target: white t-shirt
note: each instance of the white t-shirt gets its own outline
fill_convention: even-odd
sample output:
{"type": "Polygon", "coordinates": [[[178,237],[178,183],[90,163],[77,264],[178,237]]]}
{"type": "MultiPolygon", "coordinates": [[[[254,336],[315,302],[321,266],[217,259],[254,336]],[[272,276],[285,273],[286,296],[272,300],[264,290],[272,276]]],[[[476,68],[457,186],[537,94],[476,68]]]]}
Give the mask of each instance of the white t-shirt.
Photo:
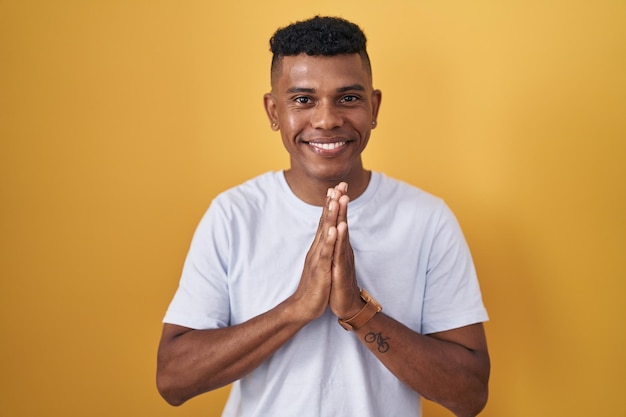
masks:
{"type": "MultiPolygon", "coordinates": [[[[198,329],[219,328],[244,322],[275,307],[295,291],[301,275],[305,258],[316,232],[322,208],[304,203],[292,193],[282,171],[266,173],[217,196],[198,226],[185,263],[179,287],[164,318],[164,322],[198,329]]],[[[457,221],[443,201],[419,189],[373,171],[367,190],[348,205],[348,221],[358,283],[382,305],[386,314],[419,333],[425,334],[448,330],[487,320],[471,256],[457,221]]],[[[364,417],[397,416],[420,416],[420,396],[397,379],[367,350],[352,332],[347,332],[338,325],[336,317],[328,310],[321,317],[307,325],[259,367],[233,385],[223,416],[258,417],[278,416],[321,417],[355,416],[364,417]]]]}

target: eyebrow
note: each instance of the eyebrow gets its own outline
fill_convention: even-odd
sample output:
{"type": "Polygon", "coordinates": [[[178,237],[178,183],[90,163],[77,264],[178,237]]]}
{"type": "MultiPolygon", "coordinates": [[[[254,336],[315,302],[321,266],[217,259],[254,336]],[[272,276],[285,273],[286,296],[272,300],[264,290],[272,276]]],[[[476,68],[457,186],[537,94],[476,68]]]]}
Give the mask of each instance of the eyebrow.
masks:
{"type": "Polygon", "coordinates": [[[359,84],[354,84],[345,87],[339,88],[337,91],[341,93],[351,91],[365,91],[365,87],[363,85],[359,84]]]}
{"type": "MultiPolygon", "coordinates": [[[[337,91],[338,93],[342,93],[350,91],[365,91],[365,87],[360,84],[354,84],[347,86],[338,88],[337,91]]],[[[303,93],[312,94],[316,92],[316,90],[312,88],[298,87],[290,87],[287,91],[287,93],[303,93]]]]}

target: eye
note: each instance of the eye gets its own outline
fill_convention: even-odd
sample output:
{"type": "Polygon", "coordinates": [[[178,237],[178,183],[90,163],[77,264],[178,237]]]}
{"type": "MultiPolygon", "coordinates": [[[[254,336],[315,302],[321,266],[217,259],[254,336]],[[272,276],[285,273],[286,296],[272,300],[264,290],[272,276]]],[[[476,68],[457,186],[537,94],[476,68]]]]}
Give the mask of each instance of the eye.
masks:
{"type": "Polygon", "coordinates": [[[354,95],[345,95],[347,96],[343,96],[340,100],[340,102],[345,103],[352,103],[358,101],[360,98],[358,96],[354,95]]]}
{"type": "Polygon", "coordinates": [[[311,99],[309,97],[303,96],[299,96],[294,99],[295,102],[299,104],[309,104],[311,103],[311,99]]]}

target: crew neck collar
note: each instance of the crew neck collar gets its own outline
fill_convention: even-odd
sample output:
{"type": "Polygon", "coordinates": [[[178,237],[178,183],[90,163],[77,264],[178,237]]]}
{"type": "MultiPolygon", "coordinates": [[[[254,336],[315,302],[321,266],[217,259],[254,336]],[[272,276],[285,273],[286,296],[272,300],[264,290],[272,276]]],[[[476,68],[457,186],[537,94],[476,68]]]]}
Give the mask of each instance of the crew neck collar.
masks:
{"type": "MultiPolygon", "coordinates": [[[[321,206],[312,205],[305,202],[295,195],[287,183],[284,170],[274,172],[274,179],[278,182],[281,194],[286,201],[299,212],[304,213],[306,217],[313,216],[319,216],[322,208],[321,206]]],[[[373,197],[381,181],[381,174],[373,171],[372,170],[369,182],[364,192],[354,200],[350,201],[348,213],[350,214],[360,211],[373,197]]]]}

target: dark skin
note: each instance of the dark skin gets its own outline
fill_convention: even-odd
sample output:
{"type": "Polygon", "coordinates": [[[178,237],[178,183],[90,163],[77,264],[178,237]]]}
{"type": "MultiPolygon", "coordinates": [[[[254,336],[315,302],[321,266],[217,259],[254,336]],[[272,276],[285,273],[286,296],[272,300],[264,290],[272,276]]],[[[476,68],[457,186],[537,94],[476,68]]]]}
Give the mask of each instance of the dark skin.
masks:
{"type": "MultiPolygon", "coordinates": [[[[371,75],[362,64],[361,57],[355,54],[330,57],[312,57],[304,55],[284,57],[272,78],[272,91],[264,96],[266,111],[273,129],[281,132],[283,143],[290,155],[291,165],[285,176],[292,191],[304,201],[324,207],[317,232],[308,251],[299,284],[295,292],[272,310],[238,325],[220,329],[197,330],[165,323],[158,355],[157,384],[162,395],[171,404],[178,405],[195,396],[231,383],[252,371],[309,323],[321,316],[327,307],[339,318],[351,317],[364,306],[357,280],[347,218],[349,201],[364,193],[371,173],[363,168],[361,157],[376,121],[382,93],[372,88],[371,75]]],[[[490,361],[483,327],[481,323],[443,332],[426,335],[419,334],[381,312],[353,333],[393,374],[421,395],[441,404],[458,416],[474,416],[481,411],[487,400],[490,361]],[[378,345],[383,339],[390,347],[382,352],[378,345]],[[364,337],[370,333],[379,334],[381,339],[374,340],[364,337]]]]}

